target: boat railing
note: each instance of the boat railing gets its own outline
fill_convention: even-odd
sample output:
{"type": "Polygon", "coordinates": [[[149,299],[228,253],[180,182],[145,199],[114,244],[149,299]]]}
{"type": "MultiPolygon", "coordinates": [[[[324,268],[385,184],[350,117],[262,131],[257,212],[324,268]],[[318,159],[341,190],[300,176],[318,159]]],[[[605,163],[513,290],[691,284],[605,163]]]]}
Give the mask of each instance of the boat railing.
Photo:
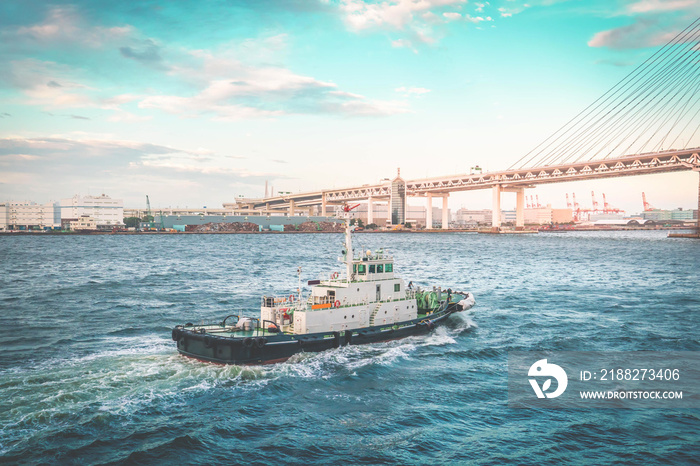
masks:
{"type": "Polygon", "coordinates": [[[298,301],[298,296],[292,294],[288,296],[263,296],[261,299],[261,306],[264,307],[274,308],[293,307],[298,301]]]}

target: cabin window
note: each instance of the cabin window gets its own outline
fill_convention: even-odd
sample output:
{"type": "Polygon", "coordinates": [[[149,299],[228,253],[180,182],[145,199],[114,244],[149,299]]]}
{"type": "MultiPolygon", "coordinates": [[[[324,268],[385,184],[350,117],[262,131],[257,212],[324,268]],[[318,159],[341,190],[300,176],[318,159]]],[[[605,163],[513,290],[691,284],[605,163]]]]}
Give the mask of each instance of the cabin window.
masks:
{"type": "Polygon", "coordinates": [[[383,264],[377,264],[377,268],[376,269],[377,273],[383,273],[383,264]]]}
{"type": "Polygon", "coordinates": [[[389,263],[388,263],[386,264],[385,265],[385,272],[392,272],[393,270],[393,264],[389,263]]]}
{"type": "Polygon", "coordinates": [[[369,265],[369,273],[375,273],[375,266],[376,265],[373,264],[369,265]]]}
{"type": "Polygon", "coordinates": [[[358,273],[364,275],[366,274],[366,265],[364,264],[359,264],[358,267],[358,273]]]}
{"type": "Polygon", "coordinates": [[[400,283],[399,285],[398,283],[394,285],[394,292],[400,292],[400,283]]]}

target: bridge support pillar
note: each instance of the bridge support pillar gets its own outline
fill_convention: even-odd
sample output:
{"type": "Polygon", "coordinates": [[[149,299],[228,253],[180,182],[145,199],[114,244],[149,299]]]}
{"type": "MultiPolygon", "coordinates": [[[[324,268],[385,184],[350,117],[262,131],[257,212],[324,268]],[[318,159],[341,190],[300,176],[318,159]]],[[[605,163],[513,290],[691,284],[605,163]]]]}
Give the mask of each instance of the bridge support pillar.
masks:
{"type": "Polygon", "coordinates": [[[445,193],[443,197],[442,214],[442,229],[444,230],[449,229],[449,223],[448,200],[449,194],[445,193]]]}
{"type": "Polygon", "coordinates": [[[371,196],[369,196],[368,199],[368,212],[367,223],[368,225],[374,223],[373,214],[373,200],[371,196]]]}
{"type": "Polygon", "coordinates": [[[516,192],[516,230],[520,230],[524,229],[524,219],[525,197],[525,188],[518,188],[516,192]]]}
{"type": "Polygon", "coordinates": [[[432,224],[433,220],[432,215],[433,213],[432,196],[431,192],[427,194],[426,216],[426,229],[432,229],[433,225],[432,224]]]}
{"type": "Polygon", "coordinates": [[[321,215],[325,217],[327,216],[327,208],[326,193],[322,193],[321,206],[321,215]]]}
{"type": "MultiPolygon", "coordinates": [[[[700,235],[700,181],[699,179],[698,194],[698,202],[697,221],[697,226],[698,232],[700,235]]],[[[700,176],[700,170],[697,170],[697,171],[700,176]]]]}
{"type": "Polygon", "coordinates": [[[290,216],[294,216],[295,214],[295,202],[294,200],[290,200],[289,203],[289,210],[288,215],[290,216]]]}
{"type": "Polygon", "coordinates": [[[500,229],[501,223],[501,185],[494,185],[492,189],[493,196],[492,209],[492,229],[496,230],[500,229]]]}

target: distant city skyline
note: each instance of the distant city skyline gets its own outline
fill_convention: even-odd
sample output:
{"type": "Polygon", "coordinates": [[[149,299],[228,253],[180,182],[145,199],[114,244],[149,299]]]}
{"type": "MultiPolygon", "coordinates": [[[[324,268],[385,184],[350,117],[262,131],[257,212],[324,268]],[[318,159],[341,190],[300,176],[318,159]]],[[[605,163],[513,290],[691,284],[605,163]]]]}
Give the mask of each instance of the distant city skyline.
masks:
{"type": "MultiPolygon", "coordinates": [[[[6,0],[0,8],[0,140],[0,200],[26,200],[42,203],[79,194],[106,195],[124,200],[125,207],[144,207],[147,194],[154,206],[219,207],[239,196],[262,197],[266,180],[278,191],[303,191],[374,183],[395,176],[398,167],[406,179],[467,172],[475,164],[492,171],[505,169],[602,94],[700,15],[700,0],[570,1],[546,0],[525,1],[401,0],[380,2],[323,0],[153,3],[147,2],[6,0]]],[[[540,203],[564,208],[566,193],[575,193],[581,206],[591,206],[590,192],[631,214],[642,211],[641,192],[657,209],[697,208],[698,173],[687,172],[541,186],[526,193],[539,196],[540,203]]],[[[452,194],[449,208],[491,208],[491,192],[487,190],[452,194]]],[[[515,207],[515,196],[503,195],[503,208],[515,207]]],[[[424,200],[410,199],[410,205],[424,205],[424,200]]]]}

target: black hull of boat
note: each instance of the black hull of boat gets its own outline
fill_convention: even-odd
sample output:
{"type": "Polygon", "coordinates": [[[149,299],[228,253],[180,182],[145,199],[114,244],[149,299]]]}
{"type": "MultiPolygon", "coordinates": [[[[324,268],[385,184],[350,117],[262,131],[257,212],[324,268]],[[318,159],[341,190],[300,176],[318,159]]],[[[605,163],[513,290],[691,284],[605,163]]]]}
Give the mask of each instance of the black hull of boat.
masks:
{"type": "Polygon", "coordinates": [[[313,334],[297,335],[277,334],[254,337],[226,337],[197,333],[185,328],[176,328],[173,332],[173,339],[177,341],[178,352],[185,356],[204,361],[221,364],[250,365],[267,364],[285,361],[295,354],[309,352],[319,352],[350,345],[368,344],[399,339],[429,333],[438,325],[442,323],[453,313],[458,311],[458,307],[451,305],[448,309],[422,318],[396,324],[392,326],[386,325],[334,332],[325,332],[313,334]]]}

